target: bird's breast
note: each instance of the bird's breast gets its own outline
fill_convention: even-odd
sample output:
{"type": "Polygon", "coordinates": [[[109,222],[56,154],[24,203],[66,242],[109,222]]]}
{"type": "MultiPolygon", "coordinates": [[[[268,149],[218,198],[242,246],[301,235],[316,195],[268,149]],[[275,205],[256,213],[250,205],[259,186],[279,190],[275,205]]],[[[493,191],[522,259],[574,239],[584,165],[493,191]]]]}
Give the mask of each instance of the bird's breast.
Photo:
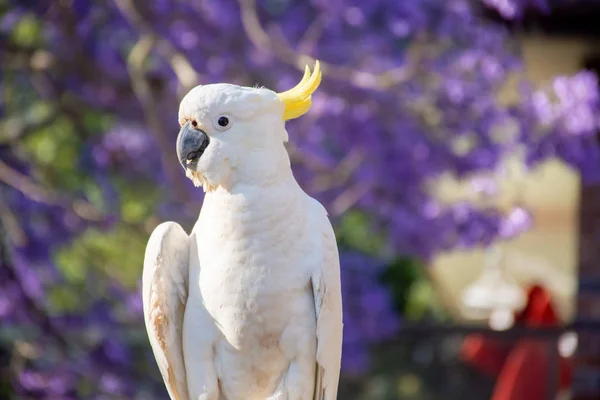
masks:
{"type": "Polygon", "coordinates": [[[266,349],[278,347],[283,332],[293,319],[314,317],[314,306],[310,284],[310,274],[315,262],[311,253],[313,235],[309,234],[310,227],[304,197],[284,191],[278,196],[264,196],[259,200],[246,197],[223,199],[205,202],[196,232],[200,269],[198,286],[206,307],[232,345],[241,349],[259,346],[266,349]]]}

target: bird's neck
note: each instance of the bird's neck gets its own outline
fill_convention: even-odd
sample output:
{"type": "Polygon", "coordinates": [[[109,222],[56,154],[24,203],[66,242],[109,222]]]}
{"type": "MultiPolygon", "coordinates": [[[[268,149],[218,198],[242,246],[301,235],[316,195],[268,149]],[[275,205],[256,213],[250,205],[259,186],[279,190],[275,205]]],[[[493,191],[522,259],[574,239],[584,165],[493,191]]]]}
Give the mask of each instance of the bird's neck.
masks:
{"type": "Polygon", "coordinates": [[[211,191],[206,195],[210,195],[217,192],[225,192],[230,194],[241,193],[250,190],[256,190],[267,191],[272,188],[283,185],[296,183],[295,179],[292,172],[290,158],[283,144],[275,145],[271,148],[267,148],[255,149],[244,154],[244,156],[232,162],[230,172],[216,189],[211,191]]]}
{"type": "Polygon", "coordinates": [[[297,182],[290,168],[281,168],[277,171],[270,173],[252,176],[252,179],[245,179],[233,182],[231,186],[219,186],[210,191],[205,194],[205,203],[214,199],[223,199],[231,197],[242,197],[248,200],[257,200],[264,199],[275,196],[280,196],[282,191],[297,195],[305,194],[297,182]]]}
{"type": "Polygon", "coordinates": [[[248,229],[253,230],[263,227],[265,221],[270,221],[267,229],[272,229],[276,226],[287,225],[304,213],[308,198],[295,179],[291,171],[287,174],[282,174],[275,180],[270,181],[266,184],[239,184],[230,189],[219,187],[206,194],[196,227],[202,230],[202,238],[217,237],[227,241],[237,231],[244,232],[248,229]],[[205,227],[210,227],[211,232],[204,231],[205,227]]]}

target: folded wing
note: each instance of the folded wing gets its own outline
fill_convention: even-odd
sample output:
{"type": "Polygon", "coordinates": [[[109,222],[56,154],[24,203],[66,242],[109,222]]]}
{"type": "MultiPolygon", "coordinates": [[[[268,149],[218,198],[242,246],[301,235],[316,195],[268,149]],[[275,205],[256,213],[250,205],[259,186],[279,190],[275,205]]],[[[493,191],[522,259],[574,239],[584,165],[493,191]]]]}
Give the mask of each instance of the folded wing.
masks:
{"type": "Polygon", "coordinates": [[[320,229],[319,235],[320,243],[315,247],[321,251],[320,263],[313,274],[312,283],[317,320],[317,373],[315,387],[315,400],[336,400],[340,373],[343,331],[340,268],[338,251],[333,229],[322,206],[319,203],[318,214],[314,216],[320,229]]]}
{"type": "Polygon", "coordinates": [[[184,314],[188,296],[189,280],[189,259],[190,239],[181,226],[174,222],[167,222],[158,226],[153,232],[147,245],[144,262],[143,277],[143,306],[146,327],[152,348],[171,400],[188,400],[186,376],[182,346],[182,331],[184,314]]]}

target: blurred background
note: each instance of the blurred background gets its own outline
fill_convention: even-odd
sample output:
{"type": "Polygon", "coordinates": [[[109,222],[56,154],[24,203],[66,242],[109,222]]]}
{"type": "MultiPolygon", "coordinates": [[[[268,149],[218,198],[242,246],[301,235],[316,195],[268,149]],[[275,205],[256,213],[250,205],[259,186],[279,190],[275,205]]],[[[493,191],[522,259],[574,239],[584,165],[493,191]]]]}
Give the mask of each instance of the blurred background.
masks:
{"type": "Polygon", "coordinates": [[[144,250],[151,231],[162,221],[175,220],[190,232],[204,197],[183,175],[175,154],[178,103],[187,90],[198,84],[227,82],[284,91],[298,83],[305,65],[321,59],[324,78],[308,115],[288,123],[290,152],[296,177],[307,192],[325,204],[334,224],[341,253],[345,328],[340,399],[499,400],[600,399],[600,163],[597,71],[600,67],[600,2],[587,0],[39,0],[0,1],[0,399],[164,399],[168,398],[148,343],[141,308],[140,281],[144,250]]]}

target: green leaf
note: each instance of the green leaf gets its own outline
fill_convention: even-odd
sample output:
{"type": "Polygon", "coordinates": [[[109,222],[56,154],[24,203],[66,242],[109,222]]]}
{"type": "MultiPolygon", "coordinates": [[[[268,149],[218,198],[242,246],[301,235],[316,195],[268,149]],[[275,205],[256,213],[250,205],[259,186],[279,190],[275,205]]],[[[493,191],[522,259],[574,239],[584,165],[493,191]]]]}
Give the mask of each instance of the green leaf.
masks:
{"type": "Polygon", "coordinates": [[[414,285],[425,278],[420,264],[410,258],[398,257],[391,262],[382,276],[382,282],[392,290],[396,308],[403,313],[404,313],[410,300],[411,290],[414,285]]]}
{"type": "Polygon", "coordinates": [[[83,282],[90,273],[95,271],[118,281],[128,287],[135,287],[140,276],[143,263],[143,258],[148,237],[147,233],[122,224],[107,232],[91,228],[85,231],[81,236],[77,238],[68,246],[61,249],[56,258],[57,267],[64,275],[67,280],[73,283],[83,282]]]}
{"type": "Polygon", "coordinates": [[[363,213],[356,211],[352,211],[344,214],[336,228],[336,234],[338,242],[340,246],[347,247],[369,254],[375,255],[382,250],[384,243],[384,236],[372,230],[370,218],[363,213]]]}
{"type": "Polygon", "coordinates": [[[424,318],[431,309],[433,304],[436,300],[435,291],[431,283],[427,280],[423,279],[413,284],[410,288],[408,292],[405,310],[404,311],[405,317],[408,319],[416,320],[424,318]]]}
{"type": "Polygon", "coordinates": [[[48,126],[44,126],[31,133],[20,144],[32,159],[33,164],[39,164],[40,168],[41,178],[46,185],[56,191],[73,193],[81,190],[86,180],[91,178],[80,170],[78,165],[81,148],[81,141],[75,133],[73,125],[68,117],[61,116],[48,126]]]}
{"type": "Polygon", "coordinates": [[[42,43],[42,34],[41,25],[34,15],[29,14],[22,17],[22,18],[15,27],[10,38],[18,45],[28,47],[33,47],[42,43]]]}
{"type": "Polygon", "coordinates": [[[121,196],[121,214],[124,222],[135,224],[144,222],[154,214],[156,205],[160,199],[160,193],[155,186],[149,184],[141,181],[135,182],[121,182],[117,185],[121,196]]]}
{"type": "Polygon", "coordinates": [[[113,123],[113,118],[109,115],[94,111],[95,110],[86,110],[83,115],[83,125],[86,131],[94,133],[103,133],[109,130],[113,123]]]}
{"type": "Polygon", "coordinates": [[[48,300],[53,307],[55,312],[61,313],[70,312],[74,312],[82,309],[82,303],[78,294],[72,286],[68,286],[55,286],[50,289],[47,295],[48,296],[48,300]]]}

